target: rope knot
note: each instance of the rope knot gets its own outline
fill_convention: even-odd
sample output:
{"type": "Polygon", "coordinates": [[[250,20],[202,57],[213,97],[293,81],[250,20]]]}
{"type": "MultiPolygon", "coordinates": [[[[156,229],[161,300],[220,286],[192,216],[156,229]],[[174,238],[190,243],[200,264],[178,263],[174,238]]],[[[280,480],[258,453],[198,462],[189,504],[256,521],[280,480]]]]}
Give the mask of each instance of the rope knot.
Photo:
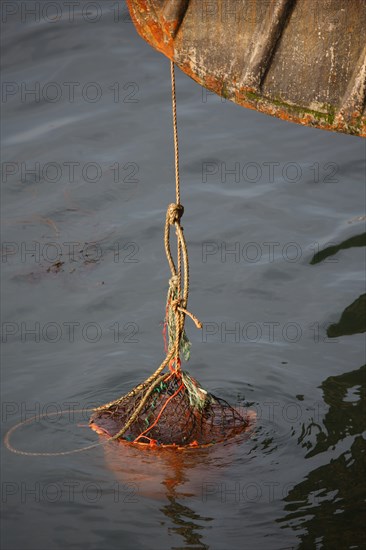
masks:
{"type": "Polygon", "coordinates": [[[173,311],[175,312],[181,309],[182,303],[182,299],[177,299],[179,298],[172,300],[170,304],[173,311]]]}
{"type": "Polygon", "coordinates": [[[173,225],[180,220],[184,212],[184,207],[180,204],[176,204],[172,203],[168,206],[167,213],[167,218],[169,222],[170,225],[173,225]]]}

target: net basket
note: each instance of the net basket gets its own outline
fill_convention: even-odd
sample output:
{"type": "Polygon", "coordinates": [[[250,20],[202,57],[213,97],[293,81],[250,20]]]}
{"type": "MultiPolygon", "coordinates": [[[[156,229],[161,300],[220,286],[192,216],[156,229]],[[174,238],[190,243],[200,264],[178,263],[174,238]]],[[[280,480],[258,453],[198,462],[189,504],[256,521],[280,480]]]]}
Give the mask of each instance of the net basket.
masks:
{"type": "Polygon", "coordinates": [[[197,381],[184,371],[176,371],[166,374],[156,383],[147,387],[142,384],[134,389],[125,396],[116,401],[98,409],[90,419],[90,426],[98,433],[132,442],[154,446],[204,446],[220,442],[241,433],[247,428],[249,423],[248,419],[222,399],[217,397],[201,388],[197,381]],[[117,435],[124,430],[121,436],[117,435]]]}

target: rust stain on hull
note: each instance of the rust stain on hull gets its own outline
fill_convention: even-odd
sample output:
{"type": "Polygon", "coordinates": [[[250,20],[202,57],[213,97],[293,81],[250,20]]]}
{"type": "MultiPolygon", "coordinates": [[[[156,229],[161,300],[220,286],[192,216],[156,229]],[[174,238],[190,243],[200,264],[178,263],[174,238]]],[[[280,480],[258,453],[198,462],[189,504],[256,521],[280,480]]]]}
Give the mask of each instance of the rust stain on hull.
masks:
{"type": "Polygon", "coordinates": [[[289,121],[326,130],[336,131],[366,137],[366,48],[362,38],[366,23],[366,0],[237,0],[127,0],[131,16],[138,32],[151,46],[171,59],[187,74],[205,88],[240,105],[289,121]]]}

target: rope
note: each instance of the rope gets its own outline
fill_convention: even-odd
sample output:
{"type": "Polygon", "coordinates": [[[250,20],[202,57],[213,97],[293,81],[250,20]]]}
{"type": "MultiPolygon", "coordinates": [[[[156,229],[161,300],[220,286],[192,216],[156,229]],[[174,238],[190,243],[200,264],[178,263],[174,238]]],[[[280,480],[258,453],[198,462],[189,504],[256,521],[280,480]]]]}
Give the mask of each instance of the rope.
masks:
{"type": "Polygon", "coordinates": [[[173,126],[174,141],[175,157],[175,165],[176,187],[176,204],[180,206],[180,186],[179,163],[179,156],[178,133],[177,122],[176,99],[175,71],[174,62],[172,61],[170,62],[171,74],[172,102],[173,126]]]}
{"type": "Polygon", "coordinates": [[[197,328],[202,328],[202,323],[191,313],[187,309],[189,290],[189,264],[187,247],[180,221],[185,209],[180,203],[179,149],[178,134],[176,99],[175,72],[174,63],[175,62],[171,61],[172,106],[175,164],[176,204],[170,204],[167,209],[164,237],[165,250],[167,258],[171,271],[171,276],[167,300],[167,316],[169,320],[169,309],[171,308],[175,317],[174,328],[168,322],[168,328],[170,331],[169,343],[172,339],[172,333],[175,332],[175,358],[176,370],[180,370],[180,350],[182,346],[182,338],[188,342],[184,332],[185,316],[188,315],[194,322],[197,328]],[[172,256],[170,246],[170,226],[175,226],[177,242],[177,269],[175,266],[172,256]],[[182,279],[182,271],[184,275],[182,279]]]}
{"type": "MultiPolygon", "coordinates": [[[[176,203],[170,203],[167,209],[164,233],[164,241],[165,251],[171,274],[167,298],[166,313],[166,325],[168,326],[169,336],[165,359],[151,376],[124,396],[96,408],[90,410],[94,412],[98,412],[106,410],[113,406],[118,406],[124,401],[132,397],[145,388],[146,392],[140,403],[121,430],[116,434],[105,441],[92,444],[82,448],[69,451],[53,452],[31,452],[18,450],[11,445],[10,436],[21,426],[33,421],[36,417],[20,422],[9,430],[5,435],[4,442],[7,449],[15,453],[30,456],[58,456],[79,453],[103,445],[120,438],[136,420],[152,392],[165,378],[167,374],[161,374],[167,365],[172,373],[180,374],[181,365],[180,354],[182,343],[189,341],[184,332],[185,318],[187,314],[198,328],[202,328],[202,324],[187,308],[189,289],[189,263],[187,246],[180,221],[185,209],[180,203],[179,145],[178,138],[175,75],[174,62],[171,60],[171,78],[173,129],[175,161],[175,175],[176,203]],[[177,242],[177,269],[173,259],[170,244],[170,232],[171,226],[175,226],[177,242]],[[174,324],[168,323],[171,310],[174,320],[174,324]]],[[[138,436],[137,440],[149,431],[157,423],[157,419],[154,424],[138,436]]],[[[185,387],[182,383],[176,393],[185,387]]]]}
{"type": "Polygon", "coordinates": [[[145,434],[147,433],[157,424],[168,404],[184,387],[183,381],[178,389],[168,398],[163,406],[160,411],[154,422],[135,439],[135,442],[138,442],[140,438],[144,437],[148,439],[150,439],[145,434]]]}
{"type": "Polygon", "coordinates": [[[191,313],[187,309],[189,290],[189,264],[187,247],[180,221],[185,209],[180,203],[179,149],[177,124],[176,101],[174,62],[171,61],[172,112],[173,116],[173,127],[175,159],[176,204],[172,203],[168,205],[164,233],[164,243],[167,260],[171,271],[171,276],[167,298],[166,315],[169,319],[169,308],[173,312],[175,319],[174,327],[167,326],[170,331],[169,341],[173,340],[174,344],[167,350],[165,359],[154,373],[140,385],[125,396],[100,407],[95,411],[100,411],[119,404],[141,391],[144,387],[148,388],[143,398],[134,412],[125,425],[112,439],[119,439],[135,421],[155,387],[161,382],[165,375],[159,376],[168,364],[171,369],[171,361],[175,356],[175,371],[179,372],[181,363],[180,358],[180,349],[184,332],[185,316],[188,315],[194,322],[198,328],[202,328],[202,323],[191,313]],[[172,255],[170,245],[170,227],[175,225],[177,241],[177,270],[172,255]],[[182,282],[182,262],[184,275],[182,282]]]}
{"type": "MultiPolygon", "coordinates": [[[[112,438],[102,442],[98,442],[84,447],[67,451],[47,452],[34,452],[26,451],[19,449],[15,448],[10,442],[10,438],[12,434],[16,431],[22,426],[30,423],[38,419],[59,415],[60,411],[52,413],[46,413],[42,415],[37,415],[30,418],[26,420],[20,422],[8,430],[4,437],[4,444],[7,449],[12,452],[19,455],[28,456],[38,457],[53,456],[62,456],[74,454],[82,452],[96,447],[105,445],[110,442],[111,442],[112,438]]],[[[89,411],[94,411],[93,407],[88,409],[81,409],[73,410],[73,413],[83,413],[89,411]]],[[[60,414],[70,411],[64,410],[60,414]]]]}

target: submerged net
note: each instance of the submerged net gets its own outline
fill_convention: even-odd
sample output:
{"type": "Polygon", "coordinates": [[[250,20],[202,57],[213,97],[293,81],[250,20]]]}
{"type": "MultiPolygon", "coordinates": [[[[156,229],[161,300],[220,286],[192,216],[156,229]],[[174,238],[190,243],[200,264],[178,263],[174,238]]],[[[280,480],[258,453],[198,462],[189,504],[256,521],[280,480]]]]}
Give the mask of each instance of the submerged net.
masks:
{"type": "Polygon", "coordinates": [[[199,446],[217,443],[240,433],[246,429],[248,425],[247,419],[225,401],[203,390],[194,378],[184,371],[167,373],[152,387],[138,387],[119,400],[100,409],[91,417],[90,426],[99,433],[115,437],[122,431],[135,411],[141,408],[135,419],[119,437],[135,443],[143,443],[153,446],[158,445],[199,446]]]}

